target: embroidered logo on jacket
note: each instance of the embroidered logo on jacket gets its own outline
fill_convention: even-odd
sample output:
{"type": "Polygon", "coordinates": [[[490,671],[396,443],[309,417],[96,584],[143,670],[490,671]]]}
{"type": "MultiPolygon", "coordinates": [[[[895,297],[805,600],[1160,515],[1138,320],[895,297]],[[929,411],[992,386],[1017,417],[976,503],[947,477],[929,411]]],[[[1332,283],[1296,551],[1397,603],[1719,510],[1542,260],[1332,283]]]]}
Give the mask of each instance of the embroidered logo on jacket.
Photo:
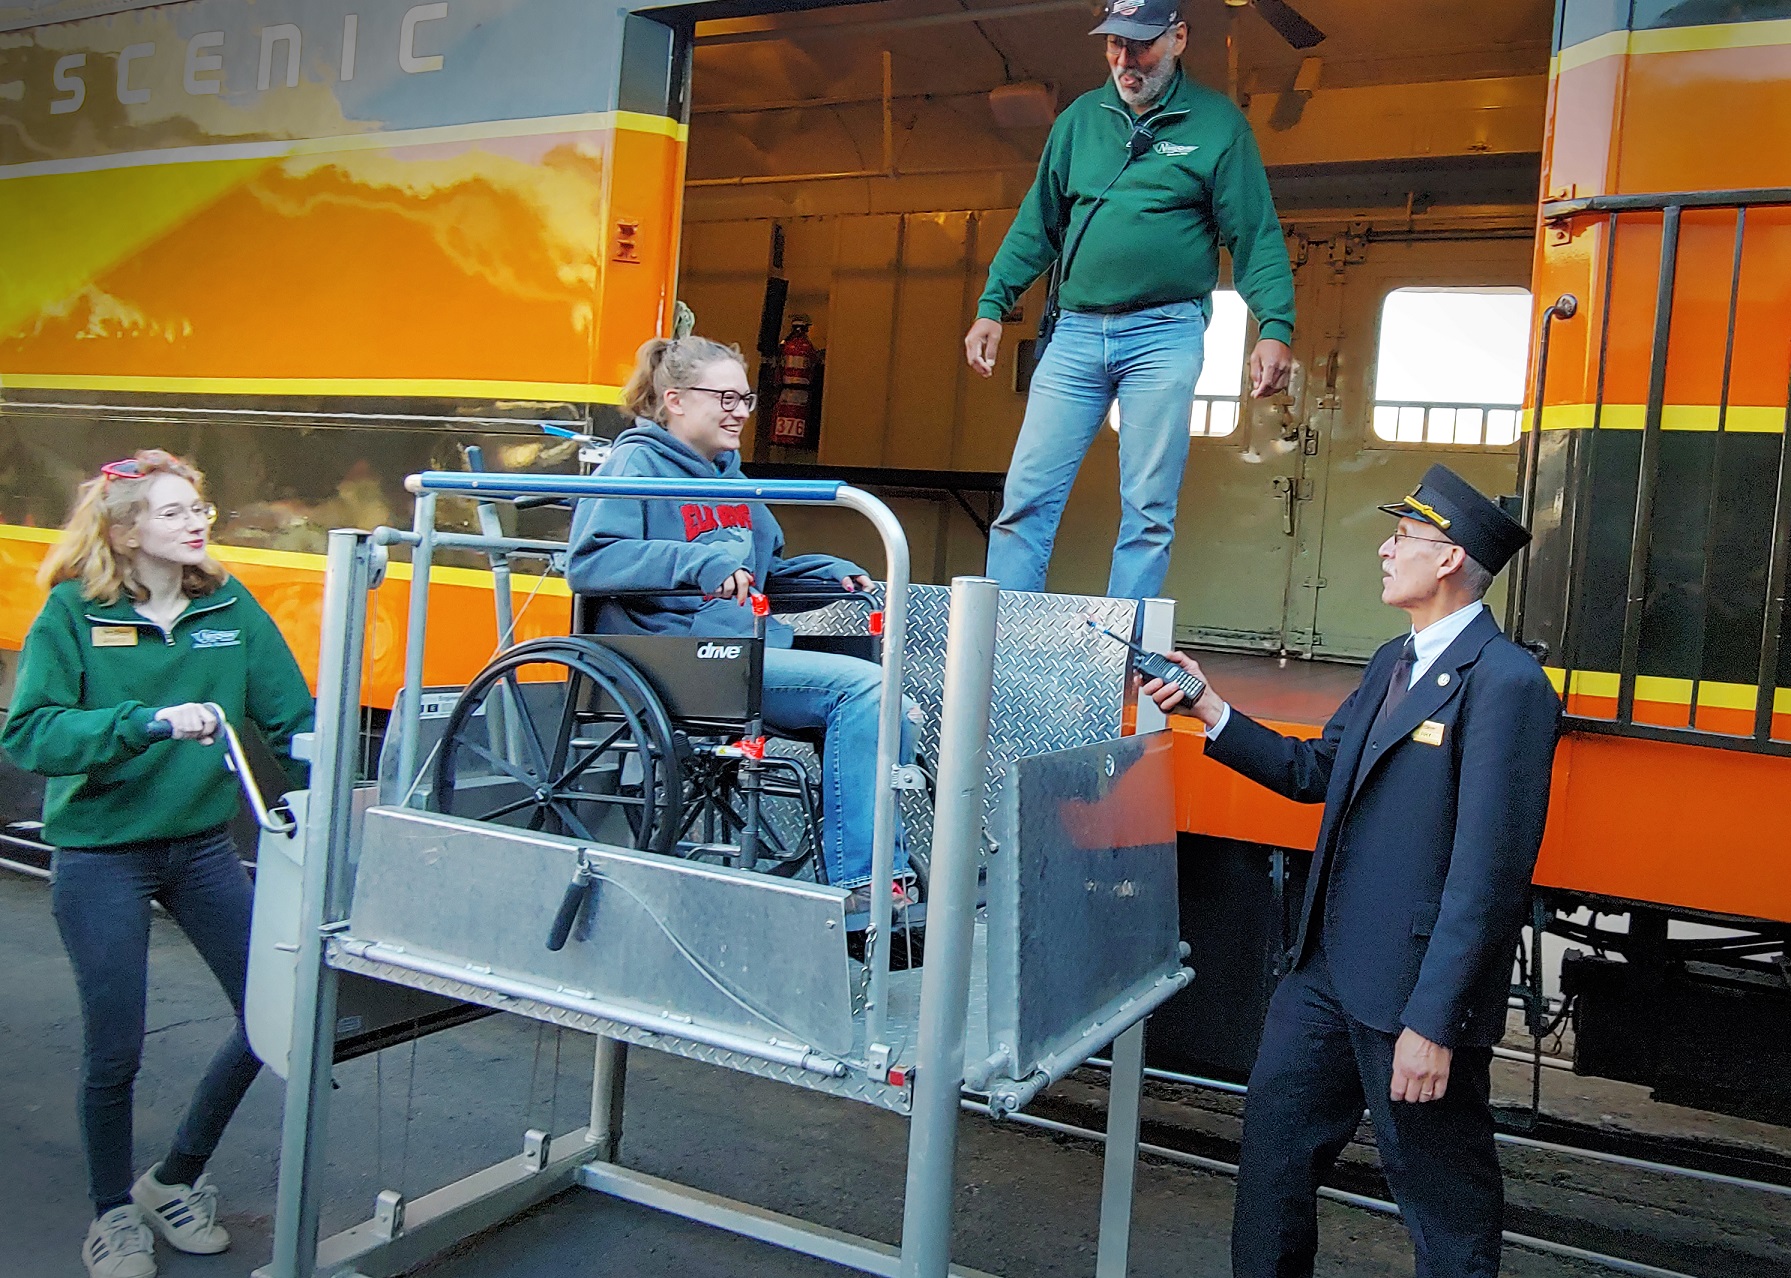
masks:
{"type": "Polygon", "coordinates": [[[1177,144],[1166,141],[1158,141],[1154,148],[1158,153],[1167,157],[1176,158],[1188,155],[1199,149],[1197,145],[1189,145],[1177,144]]]}
{"type": "Polygon", "coordinates": [[[750,505],[744,504],[710,506],[706,504],[692,503],[681,506],[680,513],[685,526],[687,540],[694,540],[706,533],[725,528],[744,528],[749,530],[753,527],[750,505]]]}
{"type": "Polygon", "coordinates": [[[191,646],[194,650],[240,646],[240,630],[223,630],[201,629],[193,632],[191,646]]]}

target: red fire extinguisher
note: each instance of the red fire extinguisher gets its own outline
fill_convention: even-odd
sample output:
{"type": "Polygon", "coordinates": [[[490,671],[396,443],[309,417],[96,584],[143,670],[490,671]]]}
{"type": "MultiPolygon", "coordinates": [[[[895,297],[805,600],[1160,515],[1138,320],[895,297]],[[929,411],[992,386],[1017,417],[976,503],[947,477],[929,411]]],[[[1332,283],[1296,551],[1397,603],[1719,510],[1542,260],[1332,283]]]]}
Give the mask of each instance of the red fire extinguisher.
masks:
{"type": "Polygon", "coordinates": [[[800,446],[808,445],[811,416],[810,398],[817,369],[818,351],[806,335],[811,322],[806,315],[792,316],[790,333],[780,348],[778,392],[773,413],[771,439],[776,444],[800,446]]]}

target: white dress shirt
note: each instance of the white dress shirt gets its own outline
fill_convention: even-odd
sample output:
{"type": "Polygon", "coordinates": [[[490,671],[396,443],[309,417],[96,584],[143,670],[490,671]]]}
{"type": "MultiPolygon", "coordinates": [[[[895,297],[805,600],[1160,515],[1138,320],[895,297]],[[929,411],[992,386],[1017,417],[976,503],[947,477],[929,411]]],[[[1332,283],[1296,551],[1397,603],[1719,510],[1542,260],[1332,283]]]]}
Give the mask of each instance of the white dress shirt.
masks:
{"type": "MultiPolygon", "coordinates": [[[[1443,653],[1477,617],[1486,604],[1481,600],[1477,600],[1421,629],[1411,633],[1415,656],[1407,686],[1408,690],[1413,687],[1443,653]]],[[[1218,722],[1206,730],[1208,740],[1217,738],[1229,721],[1232,706],[1224,702],[1218,722]]]]}

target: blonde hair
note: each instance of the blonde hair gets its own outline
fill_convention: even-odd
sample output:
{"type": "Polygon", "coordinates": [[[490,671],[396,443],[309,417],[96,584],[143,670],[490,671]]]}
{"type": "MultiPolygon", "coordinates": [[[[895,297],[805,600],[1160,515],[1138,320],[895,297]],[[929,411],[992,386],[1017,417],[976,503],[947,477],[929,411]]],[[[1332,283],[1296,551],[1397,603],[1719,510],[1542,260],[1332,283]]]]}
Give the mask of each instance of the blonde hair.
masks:
{"type": "MultiPolygon", "coordinates": [[[[83,598],[109,605],[115,603],[122,591],[138,602],[148,598],[148,591],[137,578],[132,557],[115,549],[112,532],[133,527],[147,510],[149,482],[159,475],[171,475],[186,480],[202,495],[204,474],[179,458],[161,449],[146,449],[134,455],[134,475],[115,474],[108,470],[82,484],[60,540],[48,553],[38,573],[38,583],[46,589],[69,580],[80,580],[83,598]]],[[[227,571],[208,555],[200,564],[183,566],[182,589],[189,598],[212,594],[228,579],[227,571]]]]}
{"type": "Polygon", "coordinates": [[[674,339],[652,338],[639,348],[634,369],[623,390],[621,407],[633,414],[665,425],[664,391],[673,388],[688,388],[701,369],[723,360],[733,360],[745,370],[745,360],[738,346],[693,335],[674,339]]]}

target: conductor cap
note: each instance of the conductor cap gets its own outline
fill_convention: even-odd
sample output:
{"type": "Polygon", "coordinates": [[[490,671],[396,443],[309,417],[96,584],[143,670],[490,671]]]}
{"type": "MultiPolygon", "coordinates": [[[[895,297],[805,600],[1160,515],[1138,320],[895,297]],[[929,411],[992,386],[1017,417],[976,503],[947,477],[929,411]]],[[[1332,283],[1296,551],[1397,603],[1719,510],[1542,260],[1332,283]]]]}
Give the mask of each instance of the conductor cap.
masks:
{"type": "Polygon", "coordinates": [[[1430,466],[1417,487],[1407,497],[1378,508],[1394,516],[1414,519],[1434,526],[1491,573],[1498,573],[1518,550],[1528,543],[1532,535],[1516,520],[1454,472],[1439,463],[1430,466]]]}

